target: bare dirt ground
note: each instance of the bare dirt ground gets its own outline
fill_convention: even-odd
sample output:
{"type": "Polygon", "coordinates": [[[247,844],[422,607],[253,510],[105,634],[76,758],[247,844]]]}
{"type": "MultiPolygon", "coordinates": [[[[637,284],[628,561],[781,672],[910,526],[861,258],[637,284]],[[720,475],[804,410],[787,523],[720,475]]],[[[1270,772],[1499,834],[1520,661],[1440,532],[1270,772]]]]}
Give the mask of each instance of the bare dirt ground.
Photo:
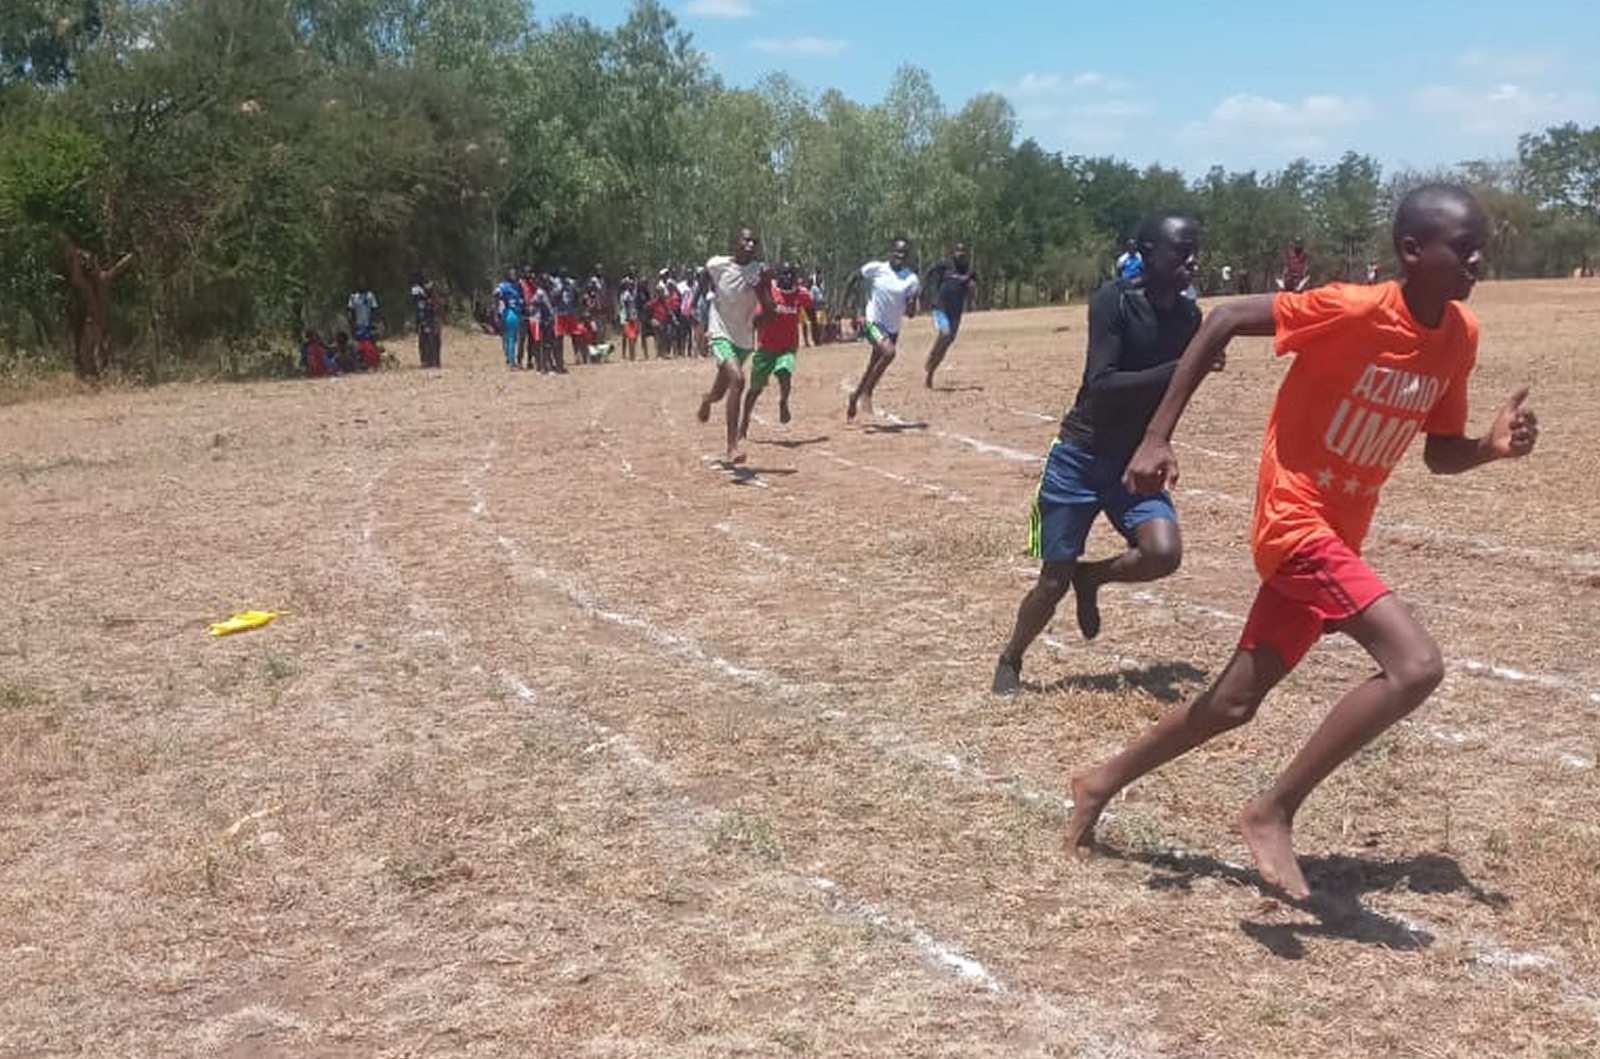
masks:
{"type": "Polygon", "coordinates": [[[716,467],[721,425],[693,421],[708,361],[606,364],[556,379],[506,371],[491,337],[448,335],[442,373],[402,366],[374,377],[105,393],[0,407],[0,553],[9,603],[0,616],[0,1056],[603,1056],[1582,1057],[1600,1054],[1600,530],[1594,441],[1600,284],[1484,284],[1474,299],[1486,333],[1473,389],[1475,430],[1518,383],[1530,382],[1545,431],[1533,460],[1431,479],[1413,451],[1391,483],[1367,552],[1444,645],[1451,675],[1426,708],[1333,777],[1306,807],[1297,833],[1316,901],[1290,908],[1263,890],[1230,823],[1344,686],[1367,672],[1359,650],[1327,640],[1247,728],[1135,785],[1102,824],[1107,855],[1081,865],[1060,852],[1066,779],[1204,683],[1228,655],[1255,587],[1245,542],[1256,449],[1281,362],[1246,341],[1199,394],[1180,432],[1186,567],[1157,586],[1106,590],[1104,633],[1086,646],[1064,612],[1028,659],[1025,695],[995,700],[987,691],[995,655],[1036,568],[1020,554],[1038,462],[1082,371],[1082,308],[972,315],[936,392],[920,386],[929,324],[914,321],[869,425],[845,426],[844,391],[865,358],[860,344],[802,351],[793,423],[782,428],[768,394],[739,478],[716,467]],[[254,633],[212,640],[206,624],[251,606],[293,612],[254,633]]]}

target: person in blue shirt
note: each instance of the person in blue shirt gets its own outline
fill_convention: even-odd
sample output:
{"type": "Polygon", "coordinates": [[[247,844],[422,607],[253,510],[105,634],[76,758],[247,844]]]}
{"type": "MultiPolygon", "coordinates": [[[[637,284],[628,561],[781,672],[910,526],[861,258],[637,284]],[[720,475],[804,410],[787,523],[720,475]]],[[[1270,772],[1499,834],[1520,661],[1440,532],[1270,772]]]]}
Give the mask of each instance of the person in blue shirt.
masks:
{"type": "Polygon", "coordinates": [[[1125,244],[1124,252],[1119,256],[1116,262],[1116,278],[1131,284],[1136,284],[1142,280],[1144,268],[1143,256],[1136,240],[1128,239],[1125,244]]]}
{"type": "Polygon", "coordinates": [[[508,368],[515,370],[517,366],[518,336],[522,328],[522,322],[525,312],[524,300],[516,269],[508,267],[504,277],[495,289],[496,314],[499,322],[505,357],[508,368]]]}

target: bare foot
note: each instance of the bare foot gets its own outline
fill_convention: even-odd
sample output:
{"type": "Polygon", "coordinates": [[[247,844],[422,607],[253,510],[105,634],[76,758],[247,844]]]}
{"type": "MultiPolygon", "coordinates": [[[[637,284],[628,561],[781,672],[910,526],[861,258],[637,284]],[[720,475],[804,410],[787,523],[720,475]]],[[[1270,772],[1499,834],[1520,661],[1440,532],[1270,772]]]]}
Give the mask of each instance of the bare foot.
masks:
{"type": "Polygon", "coordinates": [[[746,460],[746,456],[741,450],[733,449],[728,452],[725,462],[731,466],[735,466],[743,464],[746,460]]]}
{"type": "Polygon", "coordinates": [[[779,406],[780,416],[780,423],[787,424],[791,421],[791,414],[789,405],[787,399],[782,399],[779,406]]]}
{"type": "Polygon", "coordinates": [[[709,397],[703,397],[697,411],[696,416],[697,420],[701,423],[708,423],[713,403],[709,397]]]}
{"type": "Polygon", "coordinates": [[[855,392],[851,392],[847,402],[847,421],[852,421],[857,417],[858,409],[858,396],[855,392]]]}
{"type": "Polygon", "coordinates": [[[865,418],[870,419],[875,415],[870,395],[862,395],[857,402],[858,409],[865,418]]]}
{"type": "Polygon", "coordinates": [[[1078,772],[1071,779],[1071,789],[1073,808],[1063,836],[1063,845],[1068,852],[1081,859],[1091,856],[1095,845],[1095,829],[1100,816],[1110,799],[1110,795],[1101,795],[1094,787],[1091,772],[1078,772]]]}
{"type": "Polygon", "coordinates": [[[1267,803],[1263,794],[1246,805],[1239,818],[1239,827],[1258,869],[1266,883],[1283,891],[1296,900],[1306,900],[1311,893],[1298,864],[1292,845],[1292,821],[1267,803]]]}

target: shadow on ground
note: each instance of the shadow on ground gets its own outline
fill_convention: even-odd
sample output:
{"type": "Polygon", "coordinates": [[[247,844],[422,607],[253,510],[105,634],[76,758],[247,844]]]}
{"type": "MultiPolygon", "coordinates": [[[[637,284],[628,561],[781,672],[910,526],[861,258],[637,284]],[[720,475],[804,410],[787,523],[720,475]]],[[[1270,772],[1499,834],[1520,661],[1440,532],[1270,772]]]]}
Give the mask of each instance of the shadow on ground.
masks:
{"type": "Polygon", "coordinates": [[[1132,688],[1143,690],[1163,703],[1175,703],[1189,696],[1206,680],[1209,672],[1186,662],[1168,662],[1150,665],[1130,670],[1069,675],[1038,689],[1044,691],[1084,690],[1114,693],[1132,688]]]}
{"type": "Polygon", "coordinates": [[[715,465],[729,477],[734,484],[742,484],[758,480],[763,477],[789,476],[797,473],[797,468],[762,467],[745,464],[731,464],[720,459],[715,465]]]}
{"type": "Polygon", "coordinates": [[[762,445],[769,445],[789,449],[794,449],[809,445],[826,443],[831,440],[829,435],[823,434],[815,437],[794,439],[755,439],[751,444],[762,445]]]}
{"type": "Polygon", "coordinates": [[[1488,907],[1503,908],[1510,902],[1504,894],[1483,889],[1468,878],[1454,858],[1435,852],[1397,860],[1368,860],[1339,855],[1301,857],[1300,864],[1314,894],[1305,902],[1294,901],[1268,883],[1252,868],[1200,854],[1178,851],[1131,853],[1097,845],[1097,853],[1156,869],[1145,885],[1158,890],[1189,891],[1197,878],[1216,878],[1255,888],[1278,903],[1312,914],[1314,921],[1280,922],[1240,921],[1242,932],[1282,959],[1301,959],[1305,954],[1305,940],[1316,937],[1343,939],[1395,950],[1419,950],[1431,946],[1436,938],[1424,927],[1370,908],[1361,899],[1363,894],[1401,889],[1421,894],[1461,894],[1488,907]]]}

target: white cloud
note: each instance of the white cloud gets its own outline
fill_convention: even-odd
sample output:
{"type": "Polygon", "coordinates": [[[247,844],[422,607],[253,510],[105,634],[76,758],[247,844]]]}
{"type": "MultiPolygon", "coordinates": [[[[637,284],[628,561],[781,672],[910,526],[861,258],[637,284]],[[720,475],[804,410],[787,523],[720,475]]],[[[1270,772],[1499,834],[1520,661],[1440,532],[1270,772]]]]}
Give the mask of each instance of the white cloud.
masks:
{"type": "Polygon", "coordinates": [[[1501,52],[1485,49],[1472,49],[1457,56],[1456,63],[1461,68],[1493,78],[1523,80],[1551,73],[1561,65],[1561,56],[1552,52],[1501,52]]]}
{"type": "Polygon", "coordinates": [[[1368,114],[1369,106],[1363,99],[1325,95],[1311,96],[1297,102],[1287,102],[1251,94],[1236,94],[1220,101],[1203,120],[1190,123],[1185,130],[1186,134],[1200,135],[1295,132],[1322,133],[1356,124],[1368,114]]]}
{"type": "Polygon", "coordinates": [[[1090,70],[1069,76],[1053,73],[1027,72],[1016,82],[994,88],[1011,101],[1024,128],[1024,133],[1040,141],[1048,149],[1079,153],[1115,153],[1128,143],[1147,134],[1147,125],[1139,121],[1153,112],[1148,101],[1130,94],[1130,84],[1090,70]]]}
{"type": "Polygon", "coordinates": [[[1062,77],[1055,74],[1038,74],[1030,72],[1025,74],[1016,85],[1004,90],[1007,94],[1022,98],[1053,95],[1062,91],[1064,84],[1062,77]]]}
{"type": "Polygon", "coordinates": [[[756,12],[753,4],[748,0],[691,0],[683,8],[684,14],[706,18],[729,19],[741,19],[753,17],[756,12]]]}
{"type": "Polygon", "coordinates": [[[1226,97],[1215,104],[1204,117],[1182,125],[1176,140],[1185,146],[1189,168],[1198,171],[1217,163],[1231,170],[1277,167],[1300,156],[1317,161],[1360,147],[1361,134],[1373,110],[1365,98],[1315,94],[1292,102],[1244,92],[1226,97]]]}
{"type": "Polygon", "coordinates": [[[850,48],[850,43],[846,40],[838,38],[826,38],[807,36],[780,38],[760,38],[749,41],[749,46],[754,50],[770,54],[820,56],[840,54],[850,48]]]}
{"type": "Polygon", "coordinates": [[[1525,132],[1536,132],[1550,125],[1571,121],[1586,122],[1600,114],[1600,103],[1592,92],[1537,91],[1513,83],[1503,82],[1485,87],[1472,88],[1438,85],[1424,87],[1413,93],[1410,100],[1412,111],[1429,120],[1449,122],[1461,134],[1513,136],[1525,132]]]}
{"type": "Polygon", "coordinates": [[[1080,89],[1118,93],[1126,91],[1130,87],[1128,82],[1094,71],[1086,71],[1075,76],[1072,80],[1072,87],[1080,89]]]}

